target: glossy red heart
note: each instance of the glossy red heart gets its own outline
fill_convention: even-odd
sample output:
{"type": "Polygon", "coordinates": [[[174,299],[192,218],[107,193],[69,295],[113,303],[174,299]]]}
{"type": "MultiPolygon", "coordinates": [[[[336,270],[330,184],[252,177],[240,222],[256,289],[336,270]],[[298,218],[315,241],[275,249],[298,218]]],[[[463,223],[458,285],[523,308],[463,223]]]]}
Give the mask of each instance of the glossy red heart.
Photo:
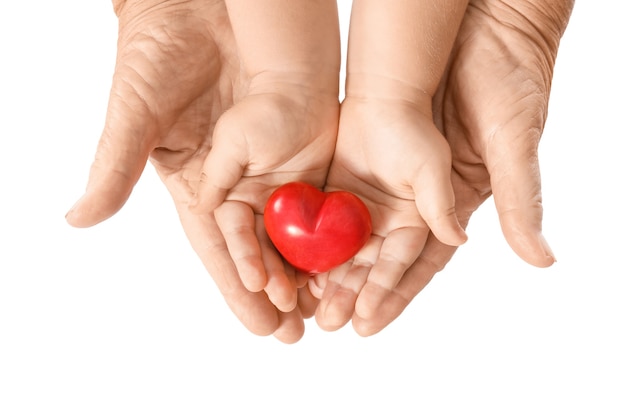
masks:
{"type": "Polygon", "coordinates": [[[363,202],[355,195],[346,191],[323,192],[308,184],[301,182],[292,182],[277,188],[267,201],[264,213],[264,221],[267,232],[275,247],[287,261],[300,270],[313,274],[325,272],[345,262],[354,256],[369,238],[372,229],[369,211],[363,202]]]}

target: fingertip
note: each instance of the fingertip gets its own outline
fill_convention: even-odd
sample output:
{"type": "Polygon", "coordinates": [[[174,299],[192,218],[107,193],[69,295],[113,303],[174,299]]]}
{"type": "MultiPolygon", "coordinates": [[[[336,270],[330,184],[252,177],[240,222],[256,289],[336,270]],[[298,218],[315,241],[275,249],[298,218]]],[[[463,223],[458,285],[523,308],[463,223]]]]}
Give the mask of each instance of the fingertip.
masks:
{"type": "Polygon", "coordinates": [[[298,306],[302,314],[303,318],[307,319],[313,317],[320,302],[318,298],[314,297],[309,291],[307,287],[303,287],[298,289],[298,306]]]}
{"type": "Polygon", "coordinates": [[[547,266],[549,266],[553,264],[557,261],[556,257],[552,249],[543,235],[544,234],[540,234],[540,241],[543,247],[545,254],[546,258],[547,266]]]}
{"type": "Polygon", "coordinates": [[[444,218],[438,218],[427,222],[431,230],[435,236],[441,243],[452,246],[459,246],[467,242],[468,236],[466,232],[460,224],[455,213],[453,212],[448,215],[444,218]]]}
{"type": "Polygon", "coordinates": [[[468,239],[467,233],[457,224],[459,226],[456,228],[451,230],[447,238],[441,239],[438,238],[441,242],[447,245],[457,247],[462,245],[466,243],[468,239]]]}
{"type": "Polygon", "coordinates": [[[216,191],[205,184],[199,192],[192,197],[188,204],[188,208],[194,215],[210,213],[218,208],[225,199],[228,190],[216,191]]]}
{"type": "Polygon", "coordinates": [[[122,208],[128,197],[127,195],[121,198],[115,197],[107,197],[100,194],[100,192],[87,192],[73,205],[65,215],[66,222],[71,226],[77,228],[87,228],[95,225],[109,218],[122,208]]]}
{"type": "Polygon", "coordinates": [[[342,307],[340,302],[333,300],[317,313],[316,314],[315,319],[318,326],[323,330],[329,332],[337,331],[345,326],[350,321],[351,315],[342,307]]]}
{"type": "Polygon", "coordinates": [[[279,312],[278,316],[280,323],[273,336],[281,342],[287,344],[294,344],[302,339],[304,332],[304,321],[299,311],[295,310],[288,312],[279,312]]]}
{"type": "Polygon", "coordinates": [[[555,254],[541,231],[541,214],[536,211],[528,213],[522,214],[505,213],[500,215],[502,229],[505,239],[514,252],[523,260],[527,263],[540,268],[545,268],[553,265],[556,261],[555,254]]]}
{"type": "Polygon", "coordinates": [[[423,194],[416,193],[416,198],[415,200],[417,209],[426,224],[440,242],[452,246],[459,246],[465,243],[468,238],[466,233],[457,216],[454,199],[454,195],[451,186],[440,191],[441,194],[434,193],[432,201],[423,194]]]}
{"type": "Polygon", "coordinates": [[[556,262],[556,258],[554,253],[542,233],[538,233],[537,236],[537,240],[539,247],[538,252],[534,254],[535,256],[528,258],[527,262],[537,267],[542,268],[546,268],[551,266],[556,262]]]}
{"type": "Polygon", "coordinates": [[[238,269],[243,284],[246,289],[251,292],[259,292],[263,290],[267,285],[267,277],[262,267],[258,269],[251,270],[244,273],[238,269]]]}
{"type": "Polygon", "coordinates": [[[326,331],[334,331],[338,330],[347,324],[354,313],[354,307],[358,295],[348,288],[344,288],[338,284],[333,284],[333,286],[329,287],[318,307],[315,318],[317,323],[320,328],[326,331]]]}
{"type": "Polygon", "coordinates": [[[306,273],[297,269],[293,268],[293,266],[290,266],[290,269],[293,270],[293,275],[296,287],[298,288],[302,288],[307,286],[312,276],[308,273],[306,273]]]}
{"type": "Polygon", "coordinates": [[[522,233],[518,233],[513,235],[508,234],[508,236],[505,234],[507,241],[516,254],[527,263],[539,268],[547,268],[554,264],[556,260],[554,253],[546,240],[542,234],[539,232],[534,234],[526,235],[522,233]]]}
{"type": "Polygon", "coordinates": [[[231,294],[225,294],[225,301],[244,327],[253,334],[259,336],[270,336],[280,327],[280,314],[266,296],[264,292],[256,293],[251,293],[240,289],[231,294]]]}
{"type": "Polygon", "coordinates": [[[296,307],[298,294],[297,289],[291,285],[290,281],[281,281],[274,277],[269,279],[268,283],[265,290],[270,300],[276,307],[280,311],[284,313],[293,311],[296,307]]]}
{"type": "Polygon", "coordinates": [[[264,290],[272,304],[281,312],[291,312],[297,307],[298,299],[298,288],[296,287],[295,280],[286,273],[283,265],[275,260],[276,256],[263,251],[263,257],[265,270],[262,272],[266,279],[266,283],[264,290]]]}
{"type": "Polygon", "coordinates": [[[460,246],[464,244],[468,241],[469,238],[465,230],[460,227],[460,225],[459,224],[459,229],[457,233],[457,242],[449,245],[452,246],[460,246]]]}
{"type": "Polygon", "coordinates": [[[358,317],[354,317],[352,321],[352,326],[354,330],[359,336],[364,337],[369,337],[374,335],[380,332],[383,327],[376,325],[373,321],[367,320],[358,317]]]}
{"type": "Polygon", "coordinates": [[[80,228],[82,227],[80,218],[79,214],[76,213],[77,210],[80,211],[80,206],[81,200],[79,199],[67,212],[64,217],[65,217],[66,222],[71,226],[76,228],[80,228]]]}
{"type": "Polygon", "coordinates": [[[211,212],[223,203],[229,193],[237,184],[242,179],[247,162],[245,156],[240,155],[243,151],[229,144],[221,144],[216,141],[211,150],[204,161],[198,187],[196,192],[189,204],[189,208],[195,214],[211,212]]]}
{"type": "Polygon", "coordinates": [[[379,308],[386,298],[390,291],[375,284],[367,283],[363,288],[355,304],[355,312],[357,316],[365,320],[372,319],[376,317],[379,308]]]}
{"type": "Polygon", "coordinates": [[[328,273],[324,273],[310,276],[308,280],[308,287],[312,295],[317,298],[321,299],[324,293],[324,291],[328,282],[328,273]]]}

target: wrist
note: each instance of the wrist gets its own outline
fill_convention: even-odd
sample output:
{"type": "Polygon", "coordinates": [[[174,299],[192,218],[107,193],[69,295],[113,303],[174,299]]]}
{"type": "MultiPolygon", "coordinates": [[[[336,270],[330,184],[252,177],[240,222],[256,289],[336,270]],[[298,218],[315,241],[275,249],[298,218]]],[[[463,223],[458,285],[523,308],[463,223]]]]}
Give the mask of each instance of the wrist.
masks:
{"type": "Polygon", "coordinates": [[[365,72],[348,72],[346,78],[346,99],[357,99],[370,101],[375,100],[390,103],[400,103],[411,106],[424,113],[430,112],[432,104],[432,95],[427,91],[418,85],[385,75],[365,72]]]}
{"type": "Polygon", "coordinates": [[[256,74],[250,78],[247,95],[270,94],[277,94],[286,95],[290,97],[299,97],[311,99],[331,99],[338,103],[339,93],[339,71],[330,70],[326,72],[318,71],[317,73],[305,71],[299,71],[295,70],[285,71],[267,70],[256,74]]]}

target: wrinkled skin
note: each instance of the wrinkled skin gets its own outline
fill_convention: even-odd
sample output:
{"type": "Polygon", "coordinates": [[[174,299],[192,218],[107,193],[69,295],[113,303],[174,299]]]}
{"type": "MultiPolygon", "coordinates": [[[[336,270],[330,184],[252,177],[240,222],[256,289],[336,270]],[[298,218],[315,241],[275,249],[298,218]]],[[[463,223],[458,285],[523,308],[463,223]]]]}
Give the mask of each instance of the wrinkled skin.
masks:
{"type": "MultiPolygon", "coordinates": [[[[395,285],[385,290],[367,282],[371,267],[379,255],[382,239],[374,236],[351,265],[345,265],[303,287],[303,280],[285,266],[270,245],[259,222],[259,207],[274,185],[300,176],[271,169],[290,163],[268,165],[264,160],[243,174],[247,177],[262,176],[271,180],[245,180],[245,185],[258,189],[262,196],[251,201],[243,190],[229,200],[229,206],[215,214],[190,211],[213,139],[211,135],[224,111],[231,110],[250,94],[251,78],[242,73],[226,11],[222,1],[114,0],[114,5],[120,24],[117,61],[105,126],[90,173],[86,192],[66,216],[69,223],[80,228],[95,225],[116,213],[127,199],[149,158],[172,196],[188,238],[234,313],[251,332],[261,335],[271,334],[287,344],[297,341],[304,332],[303,318],[312,315],[318,302],[308,289],[322,299],[315,315],[321,327],[331,330],[343,326],[351,319],[357,333],[368,336],[386,327],[447,263],[457,248],[440,244],[431,234],[415,263],[410,261],[395,285]],[[249,239],[240,245],[227,244],[225,237],[235,238],[243,233],[249,239]],[[263,259],[264,273],[259,270],[259,256],[263,259]],[[241,226],[228,227],[228,222],[239,222],[241,226]],[[247,266],[251,275],[241,275],[247,266]],[[246,261],[252,255],[257,262],[246,261]]],[[[574,1],[563,1],[561,8],[540,10],[527,1],[508,2],[491,0],[471,2],[433,107],[435,122],[451,146],[452,176],[458,218],[464,225],[481,203],[493,193],[505,237],[520,256],[534,266],[549,266],[554,260],[541,234],[541,201],[537,146],[545,121],[552,70],[559,42],[574,1]]],[[[329,144],[311,147],[302,147],[323,156],[318,160],[303,157],[296,170],[313,182],[321,185],[329,144]]],[[[333,107],[321,108],[323,133],[332,132],[333,107]]],[[[298,101],[282,94],[270,101],[290,105],[298,101]]],[[[238,119],[232,118],[220,126],[229,127],[238,119]]],[[[290,127],[283,122],[278,127],[290,127]]]]}
{"type": "Polygon", "coordinates": [[[259,213],[273,188],[289,180],[302,179],[322,187],[334,148],[338,107],[337,96],[306,92],[299,86],[296,96],[289,92],[289,84],[251,79],[243,73],[225,6],[222,1],[193,0],[189,1],[114,1],[114,7],[119,19],[118,53],[105,125],[90,172],[86,192],[67,215],[68,222],[75,227],[87,227],[101,222],[117,212],[125,203],[149,159],[173,198],[183,227],[193,247],[237,317],[253,334],[274,336],[285,343],[293,343],[302,337],[304,329],[303,317],[312,316],[316,301],[309,295],[306,279],[284,264],[269,242],[262,227],[259,213]],[[238,187],[224,208],[211,213],[190,210],[202,176],[203,166],[215,142],[230,138],[235,143],[245,141],[243,134],[249,126],[258,127],[260,118],[268,129],[247,144],[239,158],[246,158],[256,152],[260,144],[288,144],[262,154],[263,158],[249,161],[242,173],[245,177],[242,188],[254,188],[258,196],[252,200],[246,198],[247,193],[238,187]],[[225,239],[243,235],[256,250],[255,261],[251,262],[225,239]],[[301,106],[307,94],[311,98],[308,117],[301,106]],[[238,270],[249,269],[248,284],[243,283],[238,270]],[[300,136],[286,143],[283,137],[293,136],[296,130],[300,136]],[[266,91],[273,84],[286,91],[266,91]],[[271,139],[261,138],[271,130],[275,130],[271,139]],[[259,110],[265,112],[261,118],[254,114],[259,110]]]}
{"type": "MultiPolygon", "coordinates": [[[[541,186],[537,150],[546,119],[553,69],[560,39],[566,27],[574,2],[476,0],[470,2],[443,78],[433,103],[434,122],[450,144],[452,163],[452,178],[459,221],[466,226],[472,213],[489,197],[493,195],[504,236],[513,250],[528,263],[538,267],[548,267],[556,260],[541,233],[542,211],[541,186]]],[[[389,270],[381,274],[377,267],[383,246],[389,241],[382,236],[374,236],[353,261],[310,281],[310,289],[321,301],[316,312],[316,321],[325,330],[337,330],[351,320],[356,332],[364,336],[375,334],[392,322],[453,256],[456,247],[442,244],[431,233],[416,260],[396,262],[396,266],[405,265],[402,269],[389,270]]],[[[370,202],[370,208],[383,209],[404,202],[383,191],[383,187],[356,172],[335,172],[346,167],[341,164],[343,150],[338,146],[327,184],[351,190],[370,202]]],[[[394,248],[410,247],[410,239],[395,239],[394,248]]],[[[342,108],[340,128],[349,130],[353,122],[344,122],[345,104],[342,108]]]]}

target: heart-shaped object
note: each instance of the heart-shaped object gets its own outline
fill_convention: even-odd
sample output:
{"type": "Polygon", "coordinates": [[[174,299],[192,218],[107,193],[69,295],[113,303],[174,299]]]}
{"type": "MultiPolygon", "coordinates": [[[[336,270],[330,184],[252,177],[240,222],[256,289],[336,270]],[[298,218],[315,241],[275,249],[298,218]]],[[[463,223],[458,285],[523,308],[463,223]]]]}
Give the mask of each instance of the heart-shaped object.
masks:
{"type": "Polygon", "coordinates": [[[325,272],[347,261],[355,255],[368,239],[372,230],[371,219],[367,206],[355,195],[346,191],[323,192],[308,184],[301,182],[290,182],[276,189],[269,198],[264,211],[264,221],[266,230],[275,247],[287,261],[300,270],[313,274],[325,272]]]}

